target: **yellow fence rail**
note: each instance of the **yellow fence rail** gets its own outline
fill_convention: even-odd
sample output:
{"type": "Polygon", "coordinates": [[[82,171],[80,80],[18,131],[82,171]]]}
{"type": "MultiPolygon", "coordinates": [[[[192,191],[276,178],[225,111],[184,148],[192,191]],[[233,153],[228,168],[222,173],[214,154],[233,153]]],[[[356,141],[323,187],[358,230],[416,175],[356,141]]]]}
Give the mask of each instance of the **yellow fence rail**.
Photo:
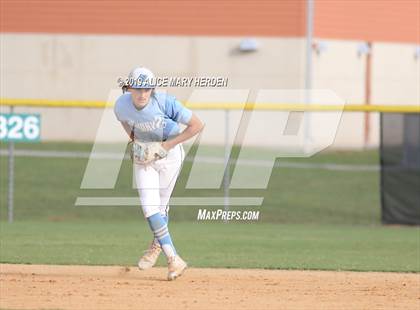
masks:
{"type": "MultiPolygon", "coordinates": [[[[310,104],[278,103],[231,103],[227,102],[223,103],[211,103],[189,102],[183,102],[186,106],[192,109],[203,110],[267,110],[302,111],[334,111],[363,112],[405,113],[420,113],[420,105],[378,105],[374,104],[370,105],[361,104],[331,105],[310,104]]],[[[113,103],[101,101],[88,101],[66,100],[32,99],[20,99],[0,98],[0,106],[12,106],[17,107],[21,106],[30,107],[59,107],[88,108],[100,108],[113,107],[113,103]]]]}

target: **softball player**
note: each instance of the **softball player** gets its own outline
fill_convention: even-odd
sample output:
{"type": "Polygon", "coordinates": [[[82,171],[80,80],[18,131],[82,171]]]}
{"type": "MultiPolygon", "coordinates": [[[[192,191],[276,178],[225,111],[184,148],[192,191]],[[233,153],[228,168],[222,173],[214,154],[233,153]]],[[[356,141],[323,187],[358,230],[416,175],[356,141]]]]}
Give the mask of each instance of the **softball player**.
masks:
{"type": "Polygon", "coordinates": [[[168,222],[169,200],[181,168],[184,157],[184,151],[181,143],[197,134],[203,128],[203,124],[196,115],[186,108],[174,97],[165,93],[156,92],[151,82],[154,78],[153,72],[143,67],[138,67],[131,71],[128,79],[129,84],[123,87],[124,93],[117,99],[114,110],[116,116],[132,140],[132,153],[135,177],[143,213],[149,224],[154,236],[150,246],[138,262],[139,268],[143,270],[153,267],[162,251],[166,255],[168,263],[168,280],[173,280],[182,274],[187,265],[177,253],[167,226],[168,222]],[[181,132],[179,123],[188,126],[181,132]]]}

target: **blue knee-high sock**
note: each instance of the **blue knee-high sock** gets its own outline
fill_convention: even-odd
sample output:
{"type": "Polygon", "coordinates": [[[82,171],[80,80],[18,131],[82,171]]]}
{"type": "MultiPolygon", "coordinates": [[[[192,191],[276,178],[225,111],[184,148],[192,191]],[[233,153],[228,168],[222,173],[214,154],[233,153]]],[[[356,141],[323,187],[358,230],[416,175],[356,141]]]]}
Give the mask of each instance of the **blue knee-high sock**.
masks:
{"type": "MultiPolygon", "coordinates": [[[[169,219],[169,216],[167,215],[162,215],[162,216],[168,226],[169,219]]],[[[154,242],[156,243],[160,243],[159,242],[157,238],[154,238],[154,242]]]]}
{"type": "Polygon", "coordinates": [[[147,218],[150,227],[153,232],[155,237],[158,241],[161,246],[163,251],[168,258],[176,255],[176,251],[171,239],[167,226],[167,224],[164,218],[160,213],[157,213],[147,218]]]}

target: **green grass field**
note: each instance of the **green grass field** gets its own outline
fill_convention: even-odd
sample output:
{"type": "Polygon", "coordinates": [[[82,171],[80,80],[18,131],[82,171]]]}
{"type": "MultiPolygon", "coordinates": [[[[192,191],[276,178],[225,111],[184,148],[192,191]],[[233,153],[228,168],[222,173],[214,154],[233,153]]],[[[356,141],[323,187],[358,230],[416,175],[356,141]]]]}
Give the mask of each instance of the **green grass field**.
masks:
{"type": "MultiPolygon", "coordinates": [[[[338,171],[318,169],[275,168],[272,174],[268,188],[264,190],[231,191],[232,196],[265,196],[263,206],[246,208],[260,211],[260,220],[252,223],[234,222],[228,223],[196,220],[199,206],[176,206],[172,208],[170,227],[179,251],[194,267],[264,268],[420,272],[420,229],[415,227],[385,227],[380,224],[379,171],[338,171]]],[[[77,196],[136,196],[136,191],[131,188],[131,171],[129,161],[124,161],[115,190],[80,190],[80,184],[88,159],[16,157],[15,223],[7,224],[7,157],[1,156],[0,161],[0,261],[12,263],[88,264],[133,265],[152,237],[139,207],[74,207],[77,196]]],[[[308,159],[283,159],[289,161],[307,163],[330,163],[354,165],[374,165],[378,163],[378,153],[374,151],[360,152],[324,152],[308,159]]],[[[17,148],[30,149],[80,151],[90,151],[92,145],[69,143],[18,144],[17,148]]],[[[187,177],[188,168],[186,164],[174,193],[175,197],[190,196],[195,197],[223,195],[223,190],[186,190],[183,186],[187,177]]]]}
{"type": "MultiPolygon", "coordinates": [[[[316,225],[258,223],[248,224],[241,223],[185,222],[174,222],[169,225],[178,250],[188,261],[191,266],[198,267],[259,268],[282,269],[358,270],[363,271],[409,271],[419,272],[419,250],[418,229],[404,228],[316,225]]],[[[143,219],[138,221],[112,222],[87,221],[83,222],[19,222],[12,224],[1,223],[1,261],[15,263],[78,264],[135,265],[139,256],[147,246],[151,239],[147,224],[143,219]]]]}

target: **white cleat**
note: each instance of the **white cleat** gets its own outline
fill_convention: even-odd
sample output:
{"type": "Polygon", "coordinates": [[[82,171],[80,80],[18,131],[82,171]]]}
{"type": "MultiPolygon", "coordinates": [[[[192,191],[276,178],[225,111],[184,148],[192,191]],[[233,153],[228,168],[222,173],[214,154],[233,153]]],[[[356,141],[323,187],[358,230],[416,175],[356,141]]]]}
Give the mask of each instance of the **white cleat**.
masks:
{"type": "Polygon", "coordinates": [[[170,281],[174,280],[178,277],[181,276],[187,267],[187,263],[179,256],[177,255],[168,259],[168,280],[170,281]]]}
{"type": "Polygon", "coordinates": [[[144,270],[151,268],[155,265],[160,254],[162,250],[160,245],[154,241],[153,240],[151,244],[149,247],[145,252],[145,254],[139,259],[138,264],[139,269],[144,270]]]}

